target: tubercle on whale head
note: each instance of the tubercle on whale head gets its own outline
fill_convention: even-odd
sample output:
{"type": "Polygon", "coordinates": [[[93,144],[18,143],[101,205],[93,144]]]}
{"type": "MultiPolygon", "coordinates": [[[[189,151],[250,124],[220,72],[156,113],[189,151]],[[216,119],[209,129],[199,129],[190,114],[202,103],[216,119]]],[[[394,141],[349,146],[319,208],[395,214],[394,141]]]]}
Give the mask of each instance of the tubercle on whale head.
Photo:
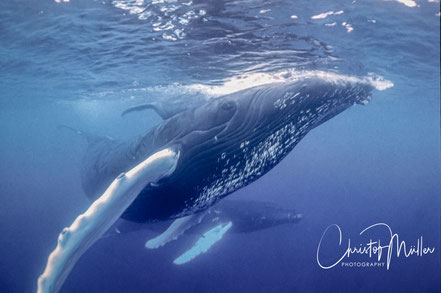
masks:
{"type": "Polygon", "coordinates": [[[303,218],[303,214],[299,213],[290,213],[289,212],[288,217],[290,221],[290,222],[295,223],[299,223],[303,218]]]}
{"type": "Polygon", "coordinates": [[[315,85],[311,85],[312,90],[321,94],[315,96],[315,98],[322,102],[326,103],[330,101],[335,102],[331,104],[334,106],[343,105],[348,107],[357,104],[365,104],[371,99],[371,95],[374,89],[374,87],[368,80],[364,79],[353,78],[343,79],[340,80],[326,80],[326,79],[314,81],[315,85]]]}
{"type": "Polygon", "coordinates": [[[255,218],[255,222],[261,227],[270,227],[279,225],[290,224],[297,224],[302,220],[303,216],[301,213],[298,213],[294,210],[282,209],[279,208],[274,210],[272,209],[267,210],[263,215],[255,218]]]}
{"type": "Polygon", "coordinates": [[[363,98],[356,101],[355,104],[364,105],[366,105],[371,101],[372,97],[371,95],[367,95],[367,96],[363,98]]]}
{"type": "Polygon", "coordinates": [[[277,216],[273,220],[281,224],[288,223],[299,223],[303,218],[303,214],[299,213],[294,210],[292,210],[282,209],[277,212],[277,216]]]}

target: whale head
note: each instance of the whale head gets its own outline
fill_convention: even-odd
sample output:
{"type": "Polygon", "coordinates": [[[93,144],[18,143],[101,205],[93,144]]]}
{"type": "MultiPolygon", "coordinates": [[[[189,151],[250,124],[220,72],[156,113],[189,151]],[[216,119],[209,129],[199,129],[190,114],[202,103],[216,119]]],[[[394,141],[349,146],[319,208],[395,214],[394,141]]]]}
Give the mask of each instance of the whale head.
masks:
{"type": "Polygon", "coordinates": [[[304,216],[293,209],[282,207],[272,202],[249,201],[245,200],[223,200],[218,205],[219,209],[234,223],[234,231],[239,232],[251,232],[269,228],[285,224],[298,224],[304,216]]]}
{"type": "Polygon", "coordinates": [[[261,86],[233,94],[230,99],[238,103],[238,107],[242,113],[243,121],[250,123],[252,120],[256,126],[265,124],[267,128],[273,128],[275,132],[278,128],[283,127],[289,124],[296,128],[295,131],[302,135],[354,105],[359,104],[365,105],[370,101],[372,92],[374,87],[368,80],[345,76],[328,74],[330,75],[318,75],[308,76],[289,82],[277,83],[261,86]]]}

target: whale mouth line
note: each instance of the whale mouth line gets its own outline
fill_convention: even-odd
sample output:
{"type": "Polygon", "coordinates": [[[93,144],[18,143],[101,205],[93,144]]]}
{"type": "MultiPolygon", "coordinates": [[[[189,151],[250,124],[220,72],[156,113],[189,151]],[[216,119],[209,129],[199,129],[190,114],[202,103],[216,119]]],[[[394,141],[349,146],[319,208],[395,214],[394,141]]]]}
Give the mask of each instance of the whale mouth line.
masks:
{"type": "Polygon", "coordinates": [[[364,78],[376,89],[380,91],[383,91],[390,88],[394,86],[394,84],[392,81],[385,79],[382,76],[374,74],[375,73],[370,72],[367,77],[364,78]]]}

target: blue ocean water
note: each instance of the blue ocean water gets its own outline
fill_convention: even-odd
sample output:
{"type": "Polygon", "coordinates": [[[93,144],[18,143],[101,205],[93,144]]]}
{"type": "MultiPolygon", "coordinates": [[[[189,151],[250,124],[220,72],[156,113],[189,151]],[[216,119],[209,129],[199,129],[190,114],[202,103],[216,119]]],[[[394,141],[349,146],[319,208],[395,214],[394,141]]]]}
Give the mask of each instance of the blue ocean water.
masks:
{"type": "MultiPolygon", "coordinates": [[[[440,292],[440,286],[440,37],[440,4],[437,0],[393,1],[287,1],[116,0],[112,1],[73,0],[69,2],[10,0],[0,2],[0,237],[0,292],[35,292],[38,278],[61,230],[90,205],[81,187],[80,179],[82,159],[86,146],[82,139],[58,129],[57,125],[67,125],[92,133],[126,139],[137,135],[161,121],[154,112],[148,111],[119,116],[126,108],[149,101],[222,95],[255,85],[284,80],[305,72],[320,71],[360,77],[372,76],[387,88],[375,91],[369,105],[353,107],[315,129],[275,168],[256,182],[232,194],[230,198],[270,201],[295,209],[305,215],[300,223],[244,234],[228,234],[207,253],[185,265],[177,266],[172,263],[182,250],[191,246],[194,240],[187,236],[159,250],[146,250],[143,243],[157,234],[150,231],[141,231],[99,240],[81,257],[60,292],[440,292]],[[331,238],[321,259],[328,264],[335,262],[349,238],[357,245],[369,240],[358,235],[363,229],[375,223],[386,223],[409,245],[415,245],[420,237],[424,237],[424,246],[435,247],[435,253],[423,256],[393,257],[389,268],[353,267],[338,266],[326,271],[318,265],[316,257],[318,244],[327,226],[338,223],[343,232],[343,245],[336,254],[331,238]]],[[[366,256],[350,256],[357,262],[369,260],[366,256]]]]}

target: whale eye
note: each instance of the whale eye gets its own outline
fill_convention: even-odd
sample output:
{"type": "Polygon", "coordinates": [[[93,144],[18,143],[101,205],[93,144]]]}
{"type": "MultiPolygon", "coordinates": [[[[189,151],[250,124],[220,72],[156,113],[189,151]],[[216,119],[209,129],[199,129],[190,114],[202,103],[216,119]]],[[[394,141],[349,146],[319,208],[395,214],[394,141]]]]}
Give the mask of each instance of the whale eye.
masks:
{"type": "Polygon", "coordinates": [[[234,102],[232,101],[226,101],[222,103],[221,108],[224,110],[229,110],[233,108],[234,106],[234,102]]]}

